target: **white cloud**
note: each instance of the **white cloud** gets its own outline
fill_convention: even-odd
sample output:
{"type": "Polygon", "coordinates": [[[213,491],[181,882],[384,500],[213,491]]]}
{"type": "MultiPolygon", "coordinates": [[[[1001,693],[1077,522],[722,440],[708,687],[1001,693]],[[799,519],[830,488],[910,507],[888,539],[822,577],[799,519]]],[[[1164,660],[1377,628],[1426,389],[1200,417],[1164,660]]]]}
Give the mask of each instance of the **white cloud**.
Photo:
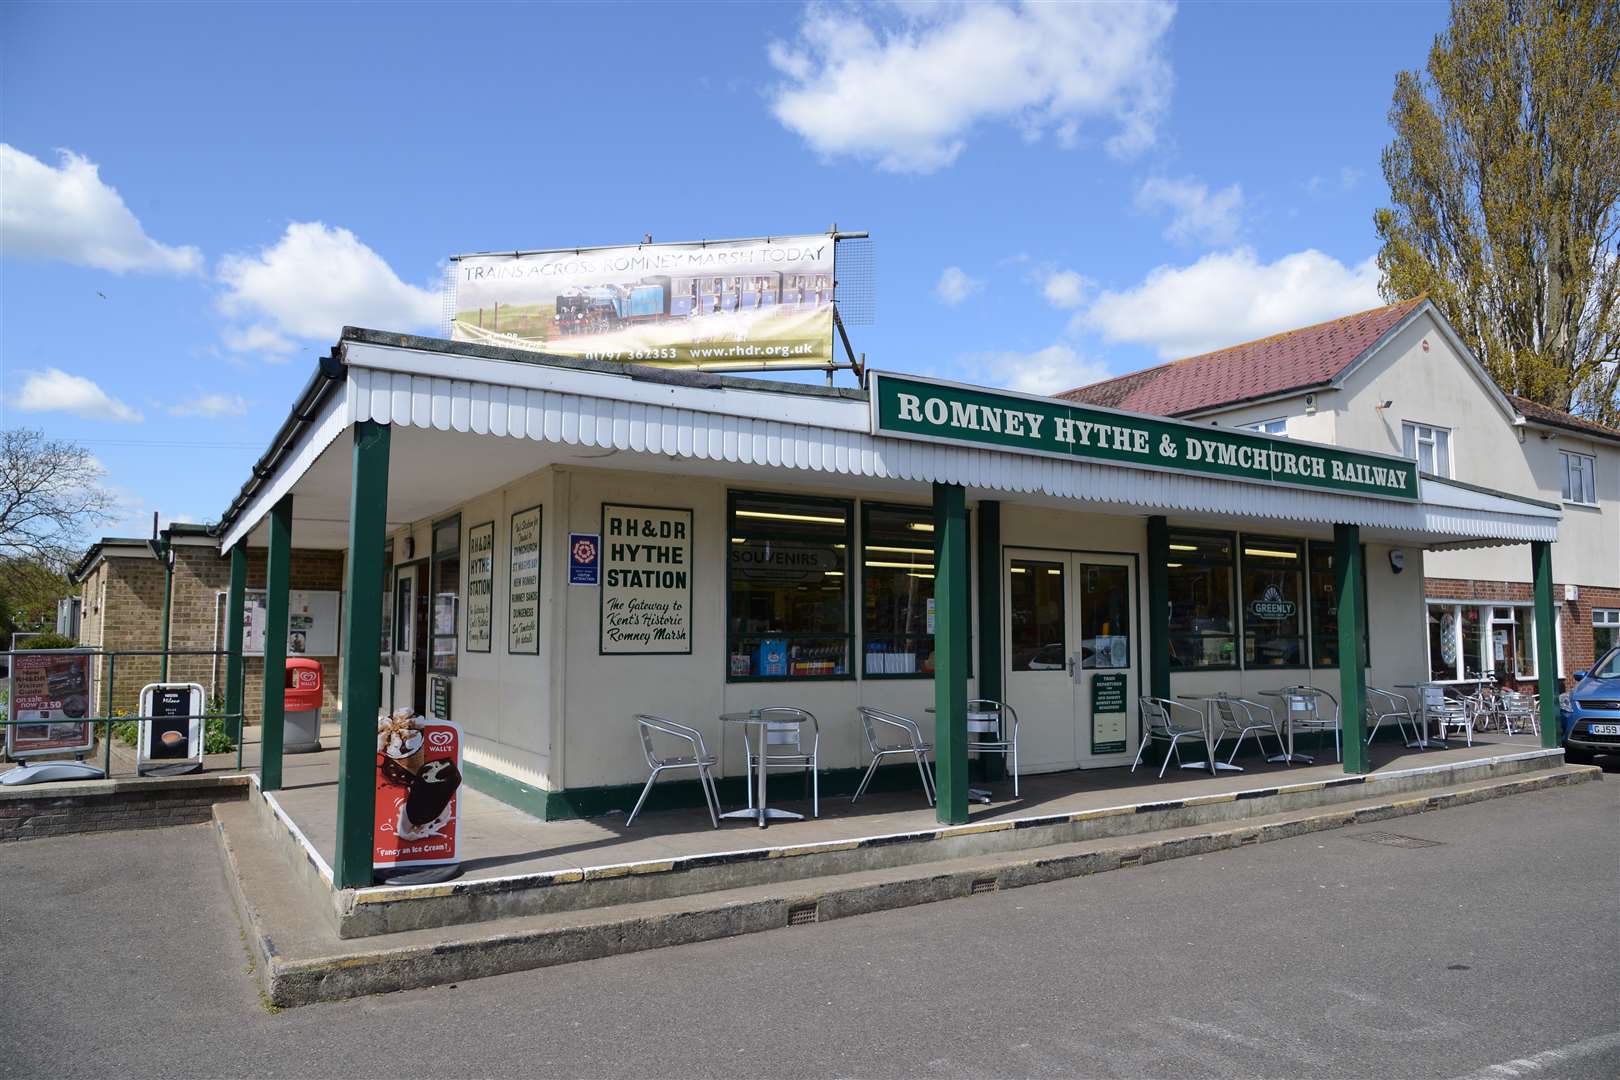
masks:
{"type": "Polygon", "coordinates": [[[288,337],[332,341],[346,324],[409,332],[438,326],[442,301],[437,291],[407,284],[399,278],[385,260],[346,229],[329,227],[319,222],[292,223],[277,243],[252,255],[228,255],[220,260],[217,274],[226,287],[218,305],[227,316],[252,320],[250,325],[225,331],[225,344],[230,349],[287,352],[291,346],[288,337]]]}
{"type": "Polygon", "coordinates": [[[238,394],[212,393],[200,393],[196,397],[169,406],[167,410],[170,415],[181,417],[200,417],[211,418],[246,415],[247,403],[245,398],[238,394]]]}
{"type": "Polygon", "coordinates": [[[1172,217],[1164,233],[1167,238],[1178,243],[1204,243],[1212,246],[1230,244],[1238,236],[1243,198],[1240,186],[1236,183],[1212,193],[1206,184],[1191,177],[1179,179],[1152,177],[1143,182],[1136,195],[1136,206],[1145,211],[1169,210],[1172,217]]]}
{"type": "Polygon", "coordinates": [[[967,375],[983,385],[999,386],[1023,393],[1049,395],[1108,378],[1111,374],[1101,362],[1085,358],[1069,345],[1058,343],[1033,352],[996,351],[964,355],[958,363],[967,375]]]}
{"type": "Polygon", "coordinates": [[[1045,275],[1042,285],[1042,292],[1048,303],[1054,307],[1066,309],[1077,307],[1083,302],[1086,294],[1093,284],[1091,280],[1073,270],[1058,270],[1045,275]]]}
{"type": "Polygon", "coordinates": [[[28,412],[66,412],[86,419],[122,422],[141,422],[141,414],[124,403],[110,396],[92,380],[53,368],[28,374],[14,402],[15,408],[28,412]]]}
{"type": "Polygon", "coordinates": [[[955,161],[975,125],[1007,123],[1029,140],[1050,131],[1065,148],[1078,143],[1083,124],[1097,121],[1108,127],[1107,148],[1122,157],[1153,144],[1158,120],[1168,105],[1172,78],[1164,44],[1175,7],[1155,0],[1128,4],[953,4],[895,9],[809,4],[794,42],[772,42],[768,59],[787,80],[774,89],[770,105],[775,116],[820,154],[872,160],[887,171],[929,173],[955,161]]]}
{"type": "Polygon", "coordinates": [[[294,342],[268,325],[255,324],[246,327],[226,329],[222,335],[223,344],[229,351],[241,353],[255,352],[265,354],[268,359],[283,359],[298,348],[294,342]]]}
{"type": "Polygon", "coordinates": [[[1264,264],[1250,247],[1225,252],[1212,253],[1185,267],[1161,266],[1151,271],[1142,283],[1124,291],[1104,291],[1086,310],[1076,315],[1072,329],[1097,331],[1108,341],[1149,345],[1166,359],[1195,354],[1379,306],[1378,269],[1373,257],[1351,267],[1313,249],[1290,254],[1264,264]]]}
{"type": "Polygon", "coordinates": [[[0,144],[0,245],[9,256],[60,261],[117,272],[144,271],[185,274],[199,270],[203,259],[197,247],[169,247],[149,238],[116,189],[101,181],[97,164],[69,150],[60,151],[60,166],[55,168],[8,144],[0,144]]]}
{"type": "Polygon", "coordinates": [[[936,297],[942,303],[948,306],[957,306],[983,288],[983,281],[970,276],[958,266],[949,266],[944,269],[935,288],[936,297]]]}

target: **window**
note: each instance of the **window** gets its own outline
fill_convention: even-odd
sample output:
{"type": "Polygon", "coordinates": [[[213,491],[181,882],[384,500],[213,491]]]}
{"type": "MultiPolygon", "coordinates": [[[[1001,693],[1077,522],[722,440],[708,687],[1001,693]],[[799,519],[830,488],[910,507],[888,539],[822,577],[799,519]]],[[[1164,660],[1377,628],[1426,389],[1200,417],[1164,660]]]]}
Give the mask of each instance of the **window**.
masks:
{"type": "Polygon", "coordinates": [[[1428,609],[1428,646],[1429,676],[1432,681],[1455,681],[1457,677],[1457,610],[1456,606],[1429,604],[1428,609]]]}
{"type": "MultiPolygon", "coordinates": [[[[1313,542],[1309,544],[1309,582],[1312,666],[1320,668],[1335,668],[1339,667],[1338,605],[1334,567],[1334,547],[1332,543],[1313,542]]],[[[1365,554],[1362,556],[1361,620],[1363,663],[1370,664],[1370,631],[1368,619],[1365,554]]]]}
{"type": "Polygon", "coordinates": [[[1171,532],[1169,539],[1168,573],[1170,606],[1169,627],[1172,671],[1236,667],[1235,626],[1233,616],[1233,537],[1226,534],[1171,532]]]}
{"type": "Polygon", "coordinates": [[[1068,661],[1066,638],[1066,591],[1064,563],[1014,559],[1010,566],[1009,595],[1011,618],[1010,669],[1015,672],[1065,669],[1068,661]]]}
{"type": "Polygon", "coordinates": [[[1533,678],[1536,673],[1533,608],[1528,606],[1508,607],[1498,606],[1489,609],[1489,632],[1488,670],[1500,677],[1533,678]]]}
{"type": "Polygon", "coordinates": [[[1534,614],[1534,607],[1522,606],[1514,609],[1515,627],[1514,673],[1517,678],[1524,679],[1536,678],[1537,673],[1537,659],[1534,614]]]}
{"type": "Polygon", "coordinates": [[[1595,489],[1595,458],[1587,455],[1560,450],[1562,499],[1567,502],[1596,506],[1595,489]]]}
{"type": "Polygon", "coordinates": [[[1287,418],[1275,418],[1272,419],[1239,425],[1240,429],[1287,437],[1287,418]]]}
{"type": "Polygon", "coordinates": [[[1241,585],[1245,668],[1288,667],[1305,667],[1304,549],[1299,541],[1247,536],[1242,537],[1241,585]]]}
{"type": "Polygon", "coordinates": [[[930,674],[934,669],[935,569],[931,509],[925,508],[891,507],[863,503],[862,550],[863,671],[867,676],[930,674]]]}
{"type": "Polygon", "coordinates": [[[1592,613],[1593,635],[1593,657],[1600,657],[1608,650],[1620,644],[1620,609],[1601,609],[1593,608],[1592,613]]]}
{"type": "Polygon", "coordinates": [[[461,518],[456,516],[434,524],[432,531],[431,590],[433,601],[430,616],[430,670],[437,674],[455,675],[457,671],[460,585],[460,544],[461,518]]]}
{"type": "Polygon", "coordinates": [[[1402,422],[1403,455],[1417,462],[1421,471],[1445,477],[1451,477],[1449,429],[1435,427],[1409,422],[1402,422]]]}
{"type": "MultiPolygon", "coordinates": [[[[728,672],[731,679],[850,678],[851,621],[848,554],[852,542],[853,504],[847,500],[732,493],[729,519],[728,596],[728,672]]],[[[915,546],[930,552],[924,563],[932,564],[932,524],[914,518],[905,532],[921,540],[915,546]]],[[[901,562],[911,557],[897,554],[879,561],[901,562]]]]}

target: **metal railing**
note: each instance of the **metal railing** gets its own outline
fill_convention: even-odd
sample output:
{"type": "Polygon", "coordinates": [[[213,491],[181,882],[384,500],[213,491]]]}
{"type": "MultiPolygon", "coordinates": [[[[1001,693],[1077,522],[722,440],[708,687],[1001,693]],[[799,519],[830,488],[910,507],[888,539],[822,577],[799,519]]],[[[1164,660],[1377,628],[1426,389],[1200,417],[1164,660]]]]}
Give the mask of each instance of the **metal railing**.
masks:
{"type": "MultiPolygon", "coordinates": [[[[133,713],[114,715],[113,699],[116,683],[116,669],[118,658],[151,657],[172,659],[177,657],[230,658],[234,655],[227,650],[203,649],[107,650],[91,647],[45,650],[5,649],[8,697],[6,707],[0,711],[0,727],[6,731],[6,751],[9,758],[12,750],[11,728],[50,722],[37,720],[11,720],[10,694],[15,691],[15,657],[20,656],[59,655],[87,656],[92,662],[91,682],[96,680],[94,660],[104,660],[105,673],[101,681],[103,715],[66,718],[55,723],[89,724],[92,732],[101,725],[103,770],[108,777],[112,774],[113,727],[120,723],[153,719],[199,721],[201,725],[202,751],[206,745],[208,720],[221,720],[235,745],[236,769],[242,769],[244,762],[245,711],[231,712],[218,711],[178,716],[146,717],[133,713]]],[[[79,752],[76,757],[82,760],[88,754],[79,752]]],[[[64,748],[62,754],[72,753],[72,749],[64,748]]],[[[205,750],[198,757],[205,758],[205,750]]]]}

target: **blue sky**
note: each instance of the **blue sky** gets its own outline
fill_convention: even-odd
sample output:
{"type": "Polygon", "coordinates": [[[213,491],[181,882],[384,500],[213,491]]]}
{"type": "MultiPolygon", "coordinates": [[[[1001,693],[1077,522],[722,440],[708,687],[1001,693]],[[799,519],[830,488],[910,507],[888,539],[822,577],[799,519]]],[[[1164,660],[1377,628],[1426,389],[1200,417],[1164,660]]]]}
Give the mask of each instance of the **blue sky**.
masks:
{"type": "Polygon", "coordinates": [[[342,323],[432,331],[444,257],[467,251],[808,232],[868,228],[877,242],[877,324],[853,330],[871,365],[1046,392],[1378,304],[1371,214],[1386,196],[1379,165],[1395,72],[1420,66],[1447,17],[1444,4],[817,5],[678,4],[509,6],[12,4],[0,8],[0,351],[5,422],[84,442],[104,463],[122,506],[112,532],[144,531],[154,509],[166,519],[209,521],[218,517],[342,323]]]}

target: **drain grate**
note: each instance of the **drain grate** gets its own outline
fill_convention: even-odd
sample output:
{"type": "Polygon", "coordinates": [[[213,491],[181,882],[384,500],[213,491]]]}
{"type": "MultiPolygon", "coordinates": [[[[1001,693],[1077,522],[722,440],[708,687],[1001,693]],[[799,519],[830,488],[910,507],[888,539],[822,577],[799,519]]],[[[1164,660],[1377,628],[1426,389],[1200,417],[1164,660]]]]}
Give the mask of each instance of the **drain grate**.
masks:
{"type": "Polygon", "coordinates": [[[973,880],[969,889],[971,894],[980,894],[993,892],[997,890],[997,879],[992,877],[973,880]]]}
{"type": "Polygon", "coordinates": [[[790,907],[788,914],[788,926],[815,924],[818,920],[818,905],[813,903],[790,907]]]}
{"type": "Polygon", "coordinates": [[[1443,842],[1436,841],[1387,832],[1373,831],[1354,835],[1352,839],[1394,847],[1408,849],[1416,849],[1443,846],[1443,842]]]}

